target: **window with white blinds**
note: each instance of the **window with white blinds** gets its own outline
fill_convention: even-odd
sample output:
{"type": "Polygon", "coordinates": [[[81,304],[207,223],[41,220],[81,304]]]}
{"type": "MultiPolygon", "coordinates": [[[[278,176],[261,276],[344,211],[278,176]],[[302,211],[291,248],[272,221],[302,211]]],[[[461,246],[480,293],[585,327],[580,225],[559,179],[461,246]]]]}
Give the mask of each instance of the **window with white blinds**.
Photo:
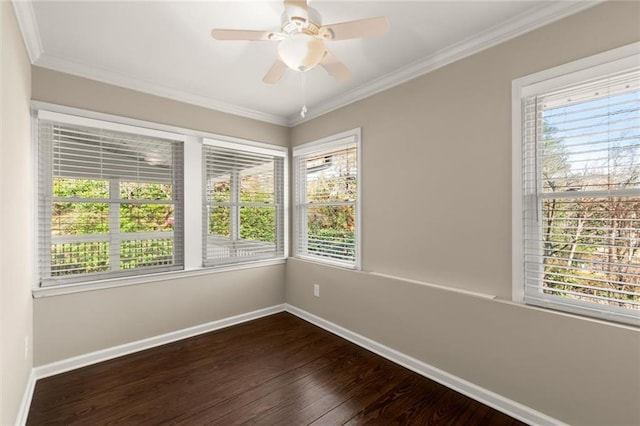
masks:
{"type": "Polygon", "coordinates": [[[225,265],[265,259],[281,258],[285,257],[286,234],[285,211],[285,167],[286,151],[254,147],[245,145],[219,141],[205,140],[203,147],[203,238],[203,261],[205,266],[225,265]]]}
{"type": "Polygon", "coordinates": [[[38,202],[40,287],[183,269],[183,140],[177,135],[39,110],[38,121],[38,156],[39,178],[38,202]]]}
{"type": "Polygon", "coordinates": [[[621,322],[640,324],[640,67],[637,55],[635,61],[623,60],[603,68],[599,75],[576,74],[574,81],[567,75],[524,88],[521,102],[522,114],[522,260],[525,302],[621,322]]]}
{"type": "Polygon", "coordinates": [[[359,163],[360,133],[358,129],[294,148],[295,186],[295,238],[296,256],[308,258],[347,267],[360,268],[359,235],[360,230],[359,221],[360,210],[359,206],[360,170],[359,163]]]}

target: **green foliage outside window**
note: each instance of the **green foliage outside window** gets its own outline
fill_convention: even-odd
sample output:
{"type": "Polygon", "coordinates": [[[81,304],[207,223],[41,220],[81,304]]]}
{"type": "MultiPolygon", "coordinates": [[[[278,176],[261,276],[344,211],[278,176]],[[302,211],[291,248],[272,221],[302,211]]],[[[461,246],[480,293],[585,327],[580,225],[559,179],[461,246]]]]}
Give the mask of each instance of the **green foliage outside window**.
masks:
{"type": "Polygon", "coordinates": [[[102,180],[59,178],[54,178],[53,197],[66,199],[70,201],[57,201],[52,204],[52,235],[61,235],[105,234],[109,232],[108,226],[109,207],[108,203],[96,201],[109,199],[109,181],[102,180]],[[94,202],[75,202],[74,199],[86,199],[97,200],[94,202]]]}
{"type": "MultiPolygon", "coordinates": [[[[113,202],[109,204],[110,182],[105,180],[66,178],[53,178],[53,196],[57,199],[52,206],[52,236],[96,236],[110,234],[110,208],[119,209],[119,231],[123,238],[127,233],[172,231],[174,226],[174,206],[171,202],[173,196],[171,184],[132,182],[118,182],[120,201],[130,200],[130,203],[113,202]],[[144,201],[167,201],[168,203],[144,203],[144,201]]],[[[52,276],[59,276],[110,271],[110,241],[69,242],[51,244],[51,264],[52,276]]],[[[120,269],[127,269],[163,265],[170,265],[173,261],[173,241],[169,238],[161,239],[135,240],[124,239],[120,242],[120,269]]]]}
{"type": "Polygon", "coordinates": [[[325,203],[355,202],[357,195],[357,150],[352,148],[330,154],[324,154],[314,158],[308,158],[305,163],[306,171],[306,186],[307,202],[320,204],[316,206],[307,206],[307,249],[309,253],[337,259],[355,258],[355,210],[353,206],[348,204],[338,205],[319,205],[325,203]]]}
{"type": "MultiPolygon", "coordinates": [[[[271,243],[276,243],[276,208],[273,197],[272,182],[264,180],[262,175],[250,175],[242,178],[240,187],[239,228],[240,238],[271,243]],[[262,206],[242,206],[243,203],[250,203],[265,204],[262,206]]],[[[214,204],[210,209],[209,222],[209,233],[229,238],[231,234],[231,220],[232,208],[227,205],[215,205],[215,203],[229,203],[231,199],[230,181],[214,182],[211,194],[214,204]]]]}
{"type": "Polygon", "coordinates": [[[110,270],[109,253],[109,243],[105,241],[100,241],[96,242],[64,243],[51,245],[51,274],[53,277],[88,273],[105,272],[110,270]]]}

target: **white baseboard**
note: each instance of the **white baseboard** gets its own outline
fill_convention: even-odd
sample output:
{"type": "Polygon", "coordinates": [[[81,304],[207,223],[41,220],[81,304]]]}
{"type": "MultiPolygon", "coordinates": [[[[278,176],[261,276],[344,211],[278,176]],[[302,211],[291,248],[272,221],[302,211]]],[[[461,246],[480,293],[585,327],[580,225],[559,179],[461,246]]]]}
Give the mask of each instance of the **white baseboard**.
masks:
{"type": "Polygon", "coordinates": [[[40,379],[143,350],[224,328],[284,311],[288,312],[398,364],[519,420],[532,425],[565,425],[564,423],[545,414],[453,375],[382,344],[289,304],[282,304],[188,328],[90,353],[33,368],[26,386],[16,422],[20,426],[26,423],[36,381],[40,379]]]}
{"type": "Polygon", "coordinates": [[[287,303],[284,310],[366,349],[458,392],[530,425],[567,425],[562,422],[545,414],[460,378],[419,360],[338,325],[287,303]]]}
{"type": "Polygon", "coordinates": [[[31,369],[30,373],[21,402],[17,416],[16,421],[16,425],[20,426],[25,425],[27,420],[34,390],[36,381],[37,380],[34,369],[31,369]]]}

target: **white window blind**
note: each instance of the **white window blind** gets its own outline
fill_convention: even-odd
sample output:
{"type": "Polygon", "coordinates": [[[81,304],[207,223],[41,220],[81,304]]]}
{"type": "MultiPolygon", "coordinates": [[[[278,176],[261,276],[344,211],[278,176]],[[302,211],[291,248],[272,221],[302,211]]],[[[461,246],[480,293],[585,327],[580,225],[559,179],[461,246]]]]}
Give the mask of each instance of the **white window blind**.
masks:
{"type": "Polygon", "coordinates": [[[285,166],[286,152],[277,150],[262,149],[236,144],[207,141],[203,146],[203,196],[204,223],[203,260],[205,266],[213,266],[285,257],[285,166]]]}
{"type": "Polygon", "coordinates": [[[38,123],[39,203],[38,213],[39,233],[40,286],[47,286],[183,269],[183,143],[178,138],[150,136],[151,131],[142,128],[138,134],[132,126],[122,126],[126,131],[115,130],[118,126],[111,123],[40,111],[38,123]]]}
{"type": "Polygon", "coordinates": [[[562,87],[531,94],[523,99],[522,107],[523,131],[522,171],[523,189],[524,280],[525,284],[524,299],[528,303],[570,311],[623,322],[640,323],[640,71],[637,67],[562,87]]]}
{"type": "Polygon", "coordinates": [[[295,233],[296,255],[349,267],[359,267],[359,246],[358,242],[359,224],[359,132],[349,132],[327,140],[299,147],[294,149],[296,215],[295,222],[295,233]]]}

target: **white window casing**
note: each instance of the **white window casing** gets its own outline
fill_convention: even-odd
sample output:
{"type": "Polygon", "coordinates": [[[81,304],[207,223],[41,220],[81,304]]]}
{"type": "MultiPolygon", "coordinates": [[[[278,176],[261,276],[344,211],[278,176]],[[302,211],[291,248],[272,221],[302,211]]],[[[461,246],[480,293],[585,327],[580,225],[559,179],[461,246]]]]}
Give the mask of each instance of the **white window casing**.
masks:
{"type": "Polygon", "coordinates": [[[295,257],[326,263],[337,266],[357,269],[361,269],[361,227],[360,222],[361,204],[361,144],[360,129],[355,129],[293,148],[294,166],[294,182],[295,204],[294,235],[295,257]]]}
{"type": "Polygon", "coordinates": [[[513,244],[513,299],[519,302],[629,324],[640,325],[640,42],[513,81],[513,244]]]}

